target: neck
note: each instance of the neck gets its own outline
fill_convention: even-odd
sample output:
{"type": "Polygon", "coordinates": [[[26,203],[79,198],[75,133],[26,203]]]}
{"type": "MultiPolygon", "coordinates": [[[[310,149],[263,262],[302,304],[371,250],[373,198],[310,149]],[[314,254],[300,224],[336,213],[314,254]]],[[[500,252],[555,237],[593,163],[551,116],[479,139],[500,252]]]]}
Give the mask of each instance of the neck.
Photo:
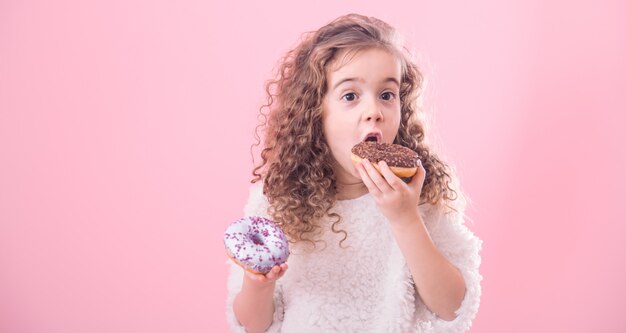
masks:
{"type": "Polygon", "coordinates": [[[335,159],[333,162],[333,167],[335,175],[336,185],[336,191],[337,189],[336,198],[338,200],[348,200],[357,198],[369,192],[369,191],[361,179],[345,171],[345,169],[339,166],[335,159]]]}
{"type": "Polygon", "coordinates": [[[369,192],[367,188],[363,182],[359,180],[360,181],[353,182],[337,181],[337,194],[336,196],[337,200],[348,200],[358,198],[369,192]]]}

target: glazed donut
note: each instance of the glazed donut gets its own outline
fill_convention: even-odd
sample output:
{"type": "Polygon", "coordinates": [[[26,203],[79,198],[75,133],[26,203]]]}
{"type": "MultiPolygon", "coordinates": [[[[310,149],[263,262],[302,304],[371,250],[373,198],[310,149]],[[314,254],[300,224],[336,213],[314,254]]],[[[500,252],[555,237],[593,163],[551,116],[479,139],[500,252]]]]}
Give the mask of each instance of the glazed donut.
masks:
{"type": "Polygon", "coordinates": [[[233,261],[246,270],[256,274],[267,274],[275,265],[279,265],[287,261],[289,254],[288,241],[282,230],[270,220],[266,218],[255,216],[250,216],[238,220],[230,224],[225,231],[224,236],[224,243],[227,254],[233,261]]]}
{"type": "Polygon", "coordinates": [[[402,178],[412,177],[417,171],[419,157],[416,152],[406,147],[396,144],[386,143],[382,143],[371,141],[364,141],[354,146],[351,150],[351,160],[355,165],[363,159],[368,159],[379,173],[380,169],[377,163],[382,160],[386,162],[394,174],[402,178]]]}

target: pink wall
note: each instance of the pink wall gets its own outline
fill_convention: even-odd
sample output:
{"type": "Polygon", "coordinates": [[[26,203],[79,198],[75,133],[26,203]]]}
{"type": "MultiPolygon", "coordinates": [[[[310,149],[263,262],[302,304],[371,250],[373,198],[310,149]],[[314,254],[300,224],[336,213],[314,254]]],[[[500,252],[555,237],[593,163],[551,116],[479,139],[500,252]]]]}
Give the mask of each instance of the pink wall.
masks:
{"type": "Polygon", "coordinates": [[[621,313],[626,281],[626,206],[623,202],[626,131],[626,4],[616,1],[472,1],[419,3],[386,1],[363,5],[361,1],[325,1],[302,4],[291,1],[220,2],[184,1],[15,1],[0,1],[0,332],[226,332],[224,309],[226,269],[221,237],[224,227],[242,214],[251,164],[249,152],[258,108],[263,100],[262,87],[278,58],[297,40],[301,32],[319,27],[336,16],[353,11],[380,17],[397,26],[418,54],[429,78],[427,100],[433,125],[433,138],[449,161],[457,166],[465,190],[473,199],[471,228],[484,240],[483,261],[484,295],[472,332],[625,332],[626,320],[621,313]]]}

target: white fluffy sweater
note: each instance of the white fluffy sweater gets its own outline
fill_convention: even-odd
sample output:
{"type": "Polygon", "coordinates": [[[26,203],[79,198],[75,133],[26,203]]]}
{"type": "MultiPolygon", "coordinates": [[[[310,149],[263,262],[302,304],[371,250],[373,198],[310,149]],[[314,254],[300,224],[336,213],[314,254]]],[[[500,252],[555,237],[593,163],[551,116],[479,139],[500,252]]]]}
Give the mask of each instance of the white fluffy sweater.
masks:
{"type": "MultiPolygon", "coordinates": [[[[349,235],[340,248],[339,242],[344,236],[332,232],[326,224],[322,238],[326,244],[320,244],[314,249],[306,242],[290,244],[289,269],[283,277],[277,281],[274,296],[275,310],[273,322],[267,332],[299,333],[314,332],[464,332],[469,329],[479,307],[482,277],[479,272],[481,241],[465,226],[463,217],[464,205],[455,202],[456,212],[438,212],[432,206],[422,205],[420,209],[431,238],[438,248],[463,275],[466,285],[466,294],[461,306],[456,312],[458,316],[452,322],[441,319],[428,310],[416,294],[414,284],[407,265],[385,217],[380,213],[372,196],[368,194],[355,199],[338,201],[331,210],[340,214],[342,220],[337,226],[349,235]]],[[[233,332],[246,332],[235,317],[232,306],[235,297],[241,288],[244,271],[229,260],[230,272],[228,282],[227,319],[233,332]]],[[[267,213],[268,203],[262,192],[261,181],[251,186],[249,199],[244,210],[246,216],[255,215],[269,217],[267,213]]]]}

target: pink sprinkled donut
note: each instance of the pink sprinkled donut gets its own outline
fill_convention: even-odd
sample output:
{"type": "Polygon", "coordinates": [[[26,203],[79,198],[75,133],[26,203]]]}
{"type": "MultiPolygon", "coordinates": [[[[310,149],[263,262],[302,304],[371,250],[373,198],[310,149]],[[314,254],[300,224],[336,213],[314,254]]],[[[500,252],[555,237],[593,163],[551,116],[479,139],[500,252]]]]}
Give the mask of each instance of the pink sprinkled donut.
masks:
{"type": "Polygon", "coordinates": [[[282,230],[270,220],[262,217],[254,216],[250,216],[238,220],[230,224],[227,228],[224,235],[224,242],[228,256],[245,269],[254,273],[267,274],[275,265],[279,265],[287,261],[289,254],[288,241],[282,230]]]}

